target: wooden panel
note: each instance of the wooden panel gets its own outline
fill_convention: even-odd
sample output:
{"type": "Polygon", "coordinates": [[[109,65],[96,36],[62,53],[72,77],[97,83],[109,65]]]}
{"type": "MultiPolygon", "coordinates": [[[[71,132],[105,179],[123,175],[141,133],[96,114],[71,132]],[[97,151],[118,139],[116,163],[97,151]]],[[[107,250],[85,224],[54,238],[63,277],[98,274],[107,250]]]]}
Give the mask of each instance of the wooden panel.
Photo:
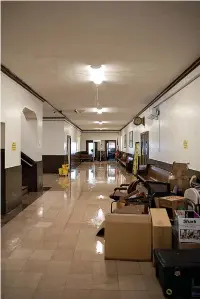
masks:
{"type": "Polygon", "coordinates": [[[8,168],[5,169],[5,183],[6,205],[6,213],[10,212],[12,210],[21,204],[21,198],[22,178],[22,169],[21,165],[17,166],[8,168]]]}
{"type": "Polygon", "coordinates": [[[58,168],[62,167],[62,163],[63,164],[65,160],[65,156],[63,155],[44,155],[42,156],[43,162],[43,172],[46,173],[58,173],[58,168]]]}

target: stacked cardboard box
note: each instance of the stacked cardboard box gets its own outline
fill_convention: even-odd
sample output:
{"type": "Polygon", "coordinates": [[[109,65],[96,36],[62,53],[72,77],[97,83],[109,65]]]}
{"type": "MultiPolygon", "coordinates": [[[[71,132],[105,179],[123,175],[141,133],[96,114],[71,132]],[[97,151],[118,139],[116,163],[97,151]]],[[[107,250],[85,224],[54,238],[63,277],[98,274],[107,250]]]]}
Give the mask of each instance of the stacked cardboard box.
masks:
{"type": "Polygon", "coordinates": [[[168,249],[172,248],[172,228],[166,209],[162,209],[156,208],[154,209],[150,209],[150,211],[152,222],[152,248],[155,249],[168,249]]]}
{"type": "Polygon", "coordinates": [[[172,176],[170,176],[169,181],[171,190],[173,190],[175,186],[177,186],[179,191],[180,193],[180,191],[184,192],[187,188],[189,188],[188,168],[188,164],[186,163],[178,163],[174,162],[172,166],[172,176]]]}

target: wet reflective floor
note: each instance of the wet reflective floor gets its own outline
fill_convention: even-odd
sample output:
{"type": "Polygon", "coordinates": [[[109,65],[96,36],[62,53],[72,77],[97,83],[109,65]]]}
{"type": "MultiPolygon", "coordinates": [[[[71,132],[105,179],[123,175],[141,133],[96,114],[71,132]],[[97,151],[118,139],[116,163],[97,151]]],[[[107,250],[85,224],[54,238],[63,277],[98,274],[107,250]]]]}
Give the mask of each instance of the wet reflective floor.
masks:
{"type": "Polygon", "coordinates": [[[104,261],[104,239],[96,236],[97,229],[104,219],[106,213],[110,212],[110,202],[109,195],[115,187],[123,183],[131,183],[131,176],[122,172],[114,162],[91,163],[87,162],[82,164],[66,178],[60,178],[56,175],[44,175],[44,186],[52,187],[2,228],[2,298],[9,299],[87,299],[113,298],[118,299],[134,298],[149,299],[163,299],[160,288],[155,277],[154,270],[151,263],[108,261],[104,261]]]}

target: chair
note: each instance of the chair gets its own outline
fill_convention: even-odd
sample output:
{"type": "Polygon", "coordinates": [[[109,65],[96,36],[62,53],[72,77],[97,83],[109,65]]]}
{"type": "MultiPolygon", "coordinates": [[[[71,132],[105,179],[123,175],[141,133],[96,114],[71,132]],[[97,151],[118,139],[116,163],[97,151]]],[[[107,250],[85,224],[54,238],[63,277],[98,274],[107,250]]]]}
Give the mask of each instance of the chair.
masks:
{"type": "Polygon", "coordinates": [[[131,193],[135,191],[136,189],[136,187],[139,182],[140,181],[136,179],[136,180],[129,184],[121,184],[120,187],[116,187],[114,190],[114,191],[109,197],[114,200],[117,201],[118,201],[120,197],[126,196],[131,193]],[[120,192],[122,191],[127,191],[125,192],[120,192]]]}
{"type": "Polygon", "coordinates": [[[151,181],[147,181],[146,180],[145,185],[148,191],[148,195],[149,205],[151,208],[155,208],[156,207],[155,202],[155,197],[163,197],[165,196],[176,195],[170,191],[170,184],[165,182],[151,181]]]}

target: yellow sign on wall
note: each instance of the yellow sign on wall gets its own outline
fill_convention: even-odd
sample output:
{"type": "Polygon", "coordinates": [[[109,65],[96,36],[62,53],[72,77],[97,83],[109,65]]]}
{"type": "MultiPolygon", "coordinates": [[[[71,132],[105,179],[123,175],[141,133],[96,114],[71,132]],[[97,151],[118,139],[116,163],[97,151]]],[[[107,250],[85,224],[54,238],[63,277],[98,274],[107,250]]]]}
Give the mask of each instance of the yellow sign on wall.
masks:
{"type": "Polygon", "coordinates": [[[16,151],[16,142],[12,142],[12,151],[16,151]]]}
{"type": "Polygon", "coordinates": [[[185,140],[184,139],[183,144],[184,149],[188,149],[188,142],[189,141],[185,140]]]}

